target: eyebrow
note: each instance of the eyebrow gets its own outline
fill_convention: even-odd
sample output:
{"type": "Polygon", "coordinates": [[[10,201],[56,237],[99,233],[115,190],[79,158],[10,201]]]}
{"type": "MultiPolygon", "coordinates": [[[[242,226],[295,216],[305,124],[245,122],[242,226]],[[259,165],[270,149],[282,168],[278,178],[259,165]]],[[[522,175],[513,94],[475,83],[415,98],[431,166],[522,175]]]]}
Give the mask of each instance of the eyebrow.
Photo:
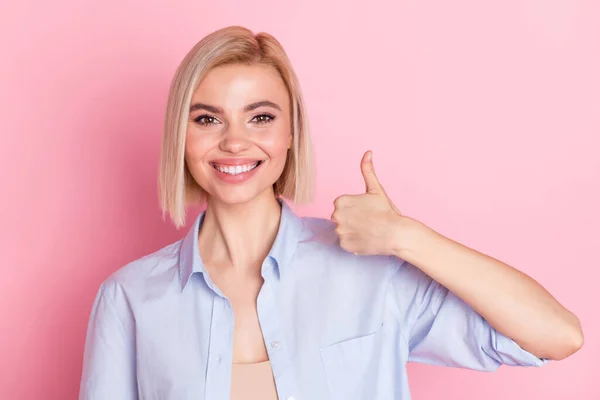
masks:
{"type": "MultiPolygon", "coordinates": [[[[274,108],[281,111],[281,107],[272,101],[266,100],[256,102],[252,103],[245,106],[243,110],[244,112],[248,112],[260,107],[265,106],[274,108]]],[[[200,103],[194,103],[190,108],[190,112],[198,110],[205,110],[215,114],[223,114],[224,112],[222,108],[206,104],[200,103]]]]}

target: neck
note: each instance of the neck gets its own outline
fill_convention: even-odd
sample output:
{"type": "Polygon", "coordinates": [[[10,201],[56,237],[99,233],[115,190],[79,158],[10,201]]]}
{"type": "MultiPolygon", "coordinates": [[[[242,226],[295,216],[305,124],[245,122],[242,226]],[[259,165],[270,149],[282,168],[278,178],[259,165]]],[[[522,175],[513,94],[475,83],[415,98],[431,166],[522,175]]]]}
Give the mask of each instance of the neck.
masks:
{"type": "Polygon", "coordinates": [[[240,204],[225,204],[213,198],[208,198],[206,211],[199,237],[199,249],[205,263],[220,268],[230,267],[239,270],[245,270],[256,266],[260,266],[270,250],[278,232],[281,214],[281,206],[272,193],[266,193],[249,202],[240,204]]]}

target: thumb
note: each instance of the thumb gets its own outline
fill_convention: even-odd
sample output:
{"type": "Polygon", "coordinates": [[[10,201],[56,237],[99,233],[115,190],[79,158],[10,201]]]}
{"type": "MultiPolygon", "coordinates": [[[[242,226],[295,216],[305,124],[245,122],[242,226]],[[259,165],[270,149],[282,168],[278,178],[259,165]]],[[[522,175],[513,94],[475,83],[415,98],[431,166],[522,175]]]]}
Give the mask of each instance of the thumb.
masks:
{"type": "Polygon", "coordinates": [[[372,159],[372,151],[368,150],[363,156],[361,163],[361,171],[365,182],[366,188],[366,193],[384,193],[383,187],[378,180],[375,173],[373,164],[372,159]]]}

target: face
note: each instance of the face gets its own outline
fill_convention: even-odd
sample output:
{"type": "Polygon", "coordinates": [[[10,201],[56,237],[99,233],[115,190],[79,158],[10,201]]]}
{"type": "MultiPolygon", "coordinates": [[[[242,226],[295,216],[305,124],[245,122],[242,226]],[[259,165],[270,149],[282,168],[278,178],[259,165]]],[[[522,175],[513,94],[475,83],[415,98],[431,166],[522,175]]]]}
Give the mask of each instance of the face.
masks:
{"type": "Polygon", "coordinates": [[[288,149],[292,147],[292,137],[289,94],[281,77],[274,67],[259,65],[241,65],[235,64],[213,68],[199,84],[192,97],[186,137],[185,154],[187,165],[194,179],[208,194],[208,201],[235,204],[248,202],[260,196],[273,196],[273,185],[280,177],[286,162],[288,149]]]}

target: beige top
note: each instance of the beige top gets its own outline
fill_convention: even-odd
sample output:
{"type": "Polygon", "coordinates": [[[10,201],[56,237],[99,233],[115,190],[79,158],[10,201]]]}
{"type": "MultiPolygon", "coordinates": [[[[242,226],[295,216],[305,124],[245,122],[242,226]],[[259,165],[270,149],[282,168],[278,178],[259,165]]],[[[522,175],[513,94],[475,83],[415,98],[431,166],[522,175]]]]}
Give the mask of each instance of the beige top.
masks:
{"type": "Polygon", "coordinates": [[[230,400],[278,400],[274,378],[269,360],[264,362],[256,363],[238,364],[232,363],[231,387],[230,400]]]}

